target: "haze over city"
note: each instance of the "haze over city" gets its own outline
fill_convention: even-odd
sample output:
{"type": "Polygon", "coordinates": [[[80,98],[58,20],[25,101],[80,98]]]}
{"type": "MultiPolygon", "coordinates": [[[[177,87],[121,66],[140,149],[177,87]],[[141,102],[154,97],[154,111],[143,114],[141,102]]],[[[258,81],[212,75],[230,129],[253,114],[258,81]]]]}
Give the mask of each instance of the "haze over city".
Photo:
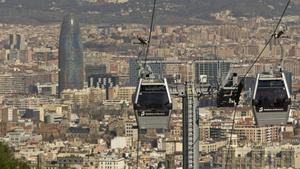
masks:
{"type": "Polygon", "coordinates": [[[300,0],[132,0],[0,0],[0,168],[41,169],[215,169],[255,169],[300,168],[300,42],[300,0]]]}

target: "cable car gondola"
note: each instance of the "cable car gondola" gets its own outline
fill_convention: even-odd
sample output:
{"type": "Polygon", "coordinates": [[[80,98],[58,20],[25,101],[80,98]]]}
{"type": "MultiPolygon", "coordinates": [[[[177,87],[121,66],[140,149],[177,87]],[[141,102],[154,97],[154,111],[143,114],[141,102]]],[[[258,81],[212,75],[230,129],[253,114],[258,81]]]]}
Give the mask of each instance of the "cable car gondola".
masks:
{"type": "MultiPolygon", "coordinates": [[[[237,91],[238,82],[238,78],[237,73],[232,73],[231,76],[228,76],[228,78],[224,80],[228,81],[223,86],[218,89],[217,96],[217,100],[216,98],[217,103],[217,107],[234,107],[235,105],[235,99],[233,94],[237,91]]],[[[231,74],[227,74],[229,75],[231,74]]]]}
{"type": "Polygon", "coordinates": [[[140,129],[168,129],[169,126],[170,116],[172,108],[172,103],[166,79],[162,82],[160,81],[156,81],[153,79],[146,80],[141,78],[137,87],[134,99],[134,110],[138,125],[140,129]]]}
{"type": "Polygon", "coordinates": [[[252,100],[252,105],[255,121],[257,126],[285,125],[287,123],[290,109],[291,100],[289,91],[286,79],[285,74],[281,72],[275,73],[261,73],[257,75],[255,87],[252,100]]]}

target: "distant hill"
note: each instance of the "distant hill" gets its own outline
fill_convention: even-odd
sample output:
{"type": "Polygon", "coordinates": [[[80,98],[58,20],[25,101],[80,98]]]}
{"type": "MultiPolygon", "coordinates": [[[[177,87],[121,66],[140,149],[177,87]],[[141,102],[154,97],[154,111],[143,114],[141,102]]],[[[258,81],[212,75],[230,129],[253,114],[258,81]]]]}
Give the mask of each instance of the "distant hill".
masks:
{"type": "MultiPolygon", "coordinates": [[[[81,0],[10,0],[1,1],[5,3],[0,3],[0,22],[16,23],[39,24],[53,22],[60,22],[64,14],[71,11],[75,12],[79,15],[82,22],[89,23],[148,23],[153,0],[129,0],[128,3],[120,4],[109,4],[105,3],[93,4],[88,3],[81,0]]],[[[156,21],[162,24],[197,24],[214,22],[214,18],[211,17],[210,14],[226,10],[230,10],[234,16],[257,16],[272,17],[280,15],[287,1],[288,0],[158,0],[157,20],[156,21]]],[[[300,6],[292,2],[288,11],[288,14],[299,15],[300,6]]]]}

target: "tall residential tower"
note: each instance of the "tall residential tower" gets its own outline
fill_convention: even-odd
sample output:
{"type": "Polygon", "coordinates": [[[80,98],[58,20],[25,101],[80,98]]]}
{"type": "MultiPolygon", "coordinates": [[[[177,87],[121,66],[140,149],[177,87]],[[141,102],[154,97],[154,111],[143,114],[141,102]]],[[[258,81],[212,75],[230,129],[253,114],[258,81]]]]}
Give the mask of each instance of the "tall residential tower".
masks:
{"type": "Polygon", "coordinates": [[[58,89],[59,93],[66,89],[82,89],[84,84],[83,52],[83,48],[81,43],[80,32],[80,28],[79,23],[76,17],[73,13],[69,13],[71,14],[66,15],[63,21],[61,28],[60,36],[59,41],[59,87],[58,89]]]}

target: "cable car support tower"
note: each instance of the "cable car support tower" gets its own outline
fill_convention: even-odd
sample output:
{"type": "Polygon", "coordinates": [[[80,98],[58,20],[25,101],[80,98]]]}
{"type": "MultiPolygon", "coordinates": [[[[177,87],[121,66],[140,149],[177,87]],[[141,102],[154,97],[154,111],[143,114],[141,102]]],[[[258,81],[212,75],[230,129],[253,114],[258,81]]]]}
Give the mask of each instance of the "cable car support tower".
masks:
{"type": "MultiPolygon", "coordinates": [[[[199,119],[198,105],[200,96],[206,95],[201,90],[201,88],[195,88],[193,77],[194,77],[194,66],[193,62],[187,62],[187,82],[182,86],[168,86],[167,81],[162,82],[161,79],[156,79],[153,74],[151,68],[147,63],[147,58],[149,51],[149,47],[151,40],[151,35],[153,27],[153,22],[156,4],[156,0],[154,0],[154,3],[149,34],[148,41],[138,37],[139,43],[142,47],[146,47],[145,52],[145,57],[142,65],[140,60],[139,63],[140,67],[139,74],[140,81],[135,93],[134,108],[138,126],[138,129],[159,128],[168,128],[169,120],[161,120],[164,119],[170,119],[170,114],[172,107],[172,103],[170,95],[175,95],[182,98],[182,117],[183,131],[182,140],[183,150],[182,148],[183,156],[183,164],[182,162],[183,169],[199,169],[199,119]],[[155,100],[161,100],[163,101],[159,103],[155,103],[155,100]],[[153,94],[157,94],[157,98],[152,98],[153,94]],[[199,90],[199,92],[195,91],[199,90]]],[[[138,167],[139,159],[138,148],[137,149],[137,169],[138,167]]]]}
{"type": "Polygon", "coordinates": [[[199,162],[199,114],[197,110],[198,100],[196,96],[195,98],[195,88],[193,82],[187,82],[184,87],[184,92],[181,96],[182,98],[182,106],[183,112],[182,116],[183,116],[182,120],[183,124],[183,138],[182,142],[183,146],[183,169],[198,169],[199,167],[198,160],[199,162]]]}

